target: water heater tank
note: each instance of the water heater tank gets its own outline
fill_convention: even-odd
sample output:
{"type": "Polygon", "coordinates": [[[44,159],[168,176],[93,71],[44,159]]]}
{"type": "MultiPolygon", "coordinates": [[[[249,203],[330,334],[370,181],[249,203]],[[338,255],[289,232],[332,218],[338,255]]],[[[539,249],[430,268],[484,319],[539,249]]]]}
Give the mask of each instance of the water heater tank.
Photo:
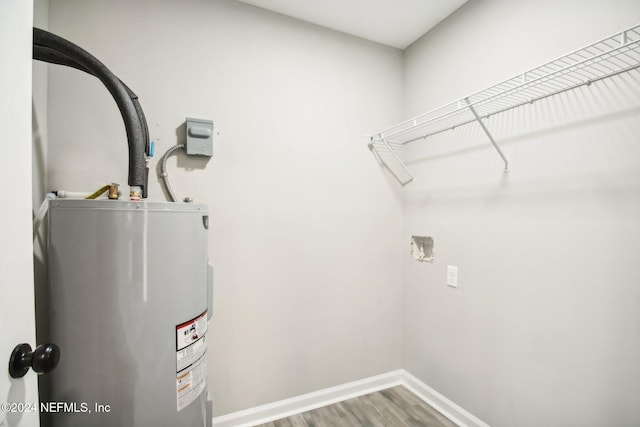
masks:
{"type": "Polygon", "coordinates": [[[196,204],[94,200],[58,200],[51,201],[49,214],[48,263],[49,278],[48,293],[49,341],[59,345],[61,356],[58,368],[41,378],[41,409],[43,426],[62,427],[88,426],[157,427],[166,426],[205,427],[211,425],[211,411],[206,392],[207,321],[211,313],[211,279],[207,247],[208,212],[206,206],[196,204]]]}

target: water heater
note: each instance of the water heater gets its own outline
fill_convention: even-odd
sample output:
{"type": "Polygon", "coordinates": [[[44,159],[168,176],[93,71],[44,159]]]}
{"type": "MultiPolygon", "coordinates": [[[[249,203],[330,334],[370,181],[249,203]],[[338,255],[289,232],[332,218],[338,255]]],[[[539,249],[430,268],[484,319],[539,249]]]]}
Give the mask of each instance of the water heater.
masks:
{"type": "MultiPolygon", "coordinates": [[[[70,67],[98,78],[113,97],[122,116],[129,149],[129,200],[120,200],[117,189],[104,200],[94,200],[109,184],[83,200],[61,199],[49,193],[47,253],[48,273],[46,312],[46,337],[50,342],[33,350],[26,342],[15,347],[10,360],[9,373],[14,378],[23,377],[31,365],[37,373],[50,373],[40,378],[40,411],[42,427],[206,427],[211,425],[212,416],[206,390],[207,322],[212,312],[212,271],[208,264],[207,245],[208,214],[206,206],[192,203],[151,202],[147,200],[149,171],[148,163],[153,154],[146,120],[137,95],[99,60],[77,45],[52,33],[33,28],[33,59],[70,67]]],[[[210,140],[209,123],[199,123],[192,136],[210,140]]],[[[209,146],[198,140],[193,155],[210,155],[209,146]]],[[[35,230],[47,211],[44,203],[34,221],[35,230]]],[[[38,312],[43,310],[42,298],[38,298],[38,312]]]]}
{"type": "Polygon", "coordinates": [[[211,409],[206,390],[207,321],[211,314],[212,277],[207,248],[208,211],[206,206],[197,204],[138,201],[57,199],[50,201],[48,229],[48,280],[49,339],[60,347],[61,356],[57,368],[41,379],[41,401],[54,405],[42,412],[43,426],[62,427],[107,427],[121,426],[150,427],[165,426],[202,427],[211,426],[211,409]]]}

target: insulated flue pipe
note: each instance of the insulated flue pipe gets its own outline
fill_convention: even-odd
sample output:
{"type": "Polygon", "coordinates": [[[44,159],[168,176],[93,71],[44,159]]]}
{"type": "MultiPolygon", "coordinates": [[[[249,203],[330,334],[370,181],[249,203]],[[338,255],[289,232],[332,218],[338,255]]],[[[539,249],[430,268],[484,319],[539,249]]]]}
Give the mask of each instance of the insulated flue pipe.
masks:
{"type": "Polygon", "coordinates": [[[148,170],[146,163],[146,156],[149,150],[149,141],[147,123],[136,95],[116,76],[101,62],[82,48],[67,40],[41,29],[33,28],[33,59],[56,64],[69,66],[95,76],[103,83],[114,99],[123,117],[129,148],[129,160],[128,183],[132,190],[131,198],[146,197],[147,190],[148,170]],[[136,194],[136,187],[141,188],[142,194],[136,194]]]}

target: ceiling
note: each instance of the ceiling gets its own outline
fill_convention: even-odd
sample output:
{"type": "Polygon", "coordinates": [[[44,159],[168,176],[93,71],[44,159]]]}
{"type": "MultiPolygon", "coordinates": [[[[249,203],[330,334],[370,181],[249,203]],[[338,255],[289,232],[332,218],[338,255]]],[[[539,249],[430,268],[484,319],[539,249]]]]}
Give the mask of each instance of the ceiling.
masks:
{"type": "Polygon", "coordinates": [[[238,1],[302,20],[314,24],[400,49],[404,49],[464,4],[468,0],[238,0],[238,1]]]}

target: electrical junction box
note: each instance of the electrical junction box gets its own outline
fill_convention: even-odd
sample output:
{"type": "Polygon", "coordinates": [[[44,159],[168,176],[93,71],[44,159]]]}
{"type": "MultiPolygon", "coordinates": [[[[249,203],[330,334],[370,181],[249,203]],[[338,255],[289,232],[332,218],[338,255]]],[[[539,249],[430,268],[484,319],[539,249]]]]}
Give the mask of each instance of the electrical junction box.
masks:
{"type": "Polygon", "coordinates": [[[187,118],[186,121],[186,154],[191,155],[211,157],[213,156],[213,122],[210,120],[187,118]]]}

